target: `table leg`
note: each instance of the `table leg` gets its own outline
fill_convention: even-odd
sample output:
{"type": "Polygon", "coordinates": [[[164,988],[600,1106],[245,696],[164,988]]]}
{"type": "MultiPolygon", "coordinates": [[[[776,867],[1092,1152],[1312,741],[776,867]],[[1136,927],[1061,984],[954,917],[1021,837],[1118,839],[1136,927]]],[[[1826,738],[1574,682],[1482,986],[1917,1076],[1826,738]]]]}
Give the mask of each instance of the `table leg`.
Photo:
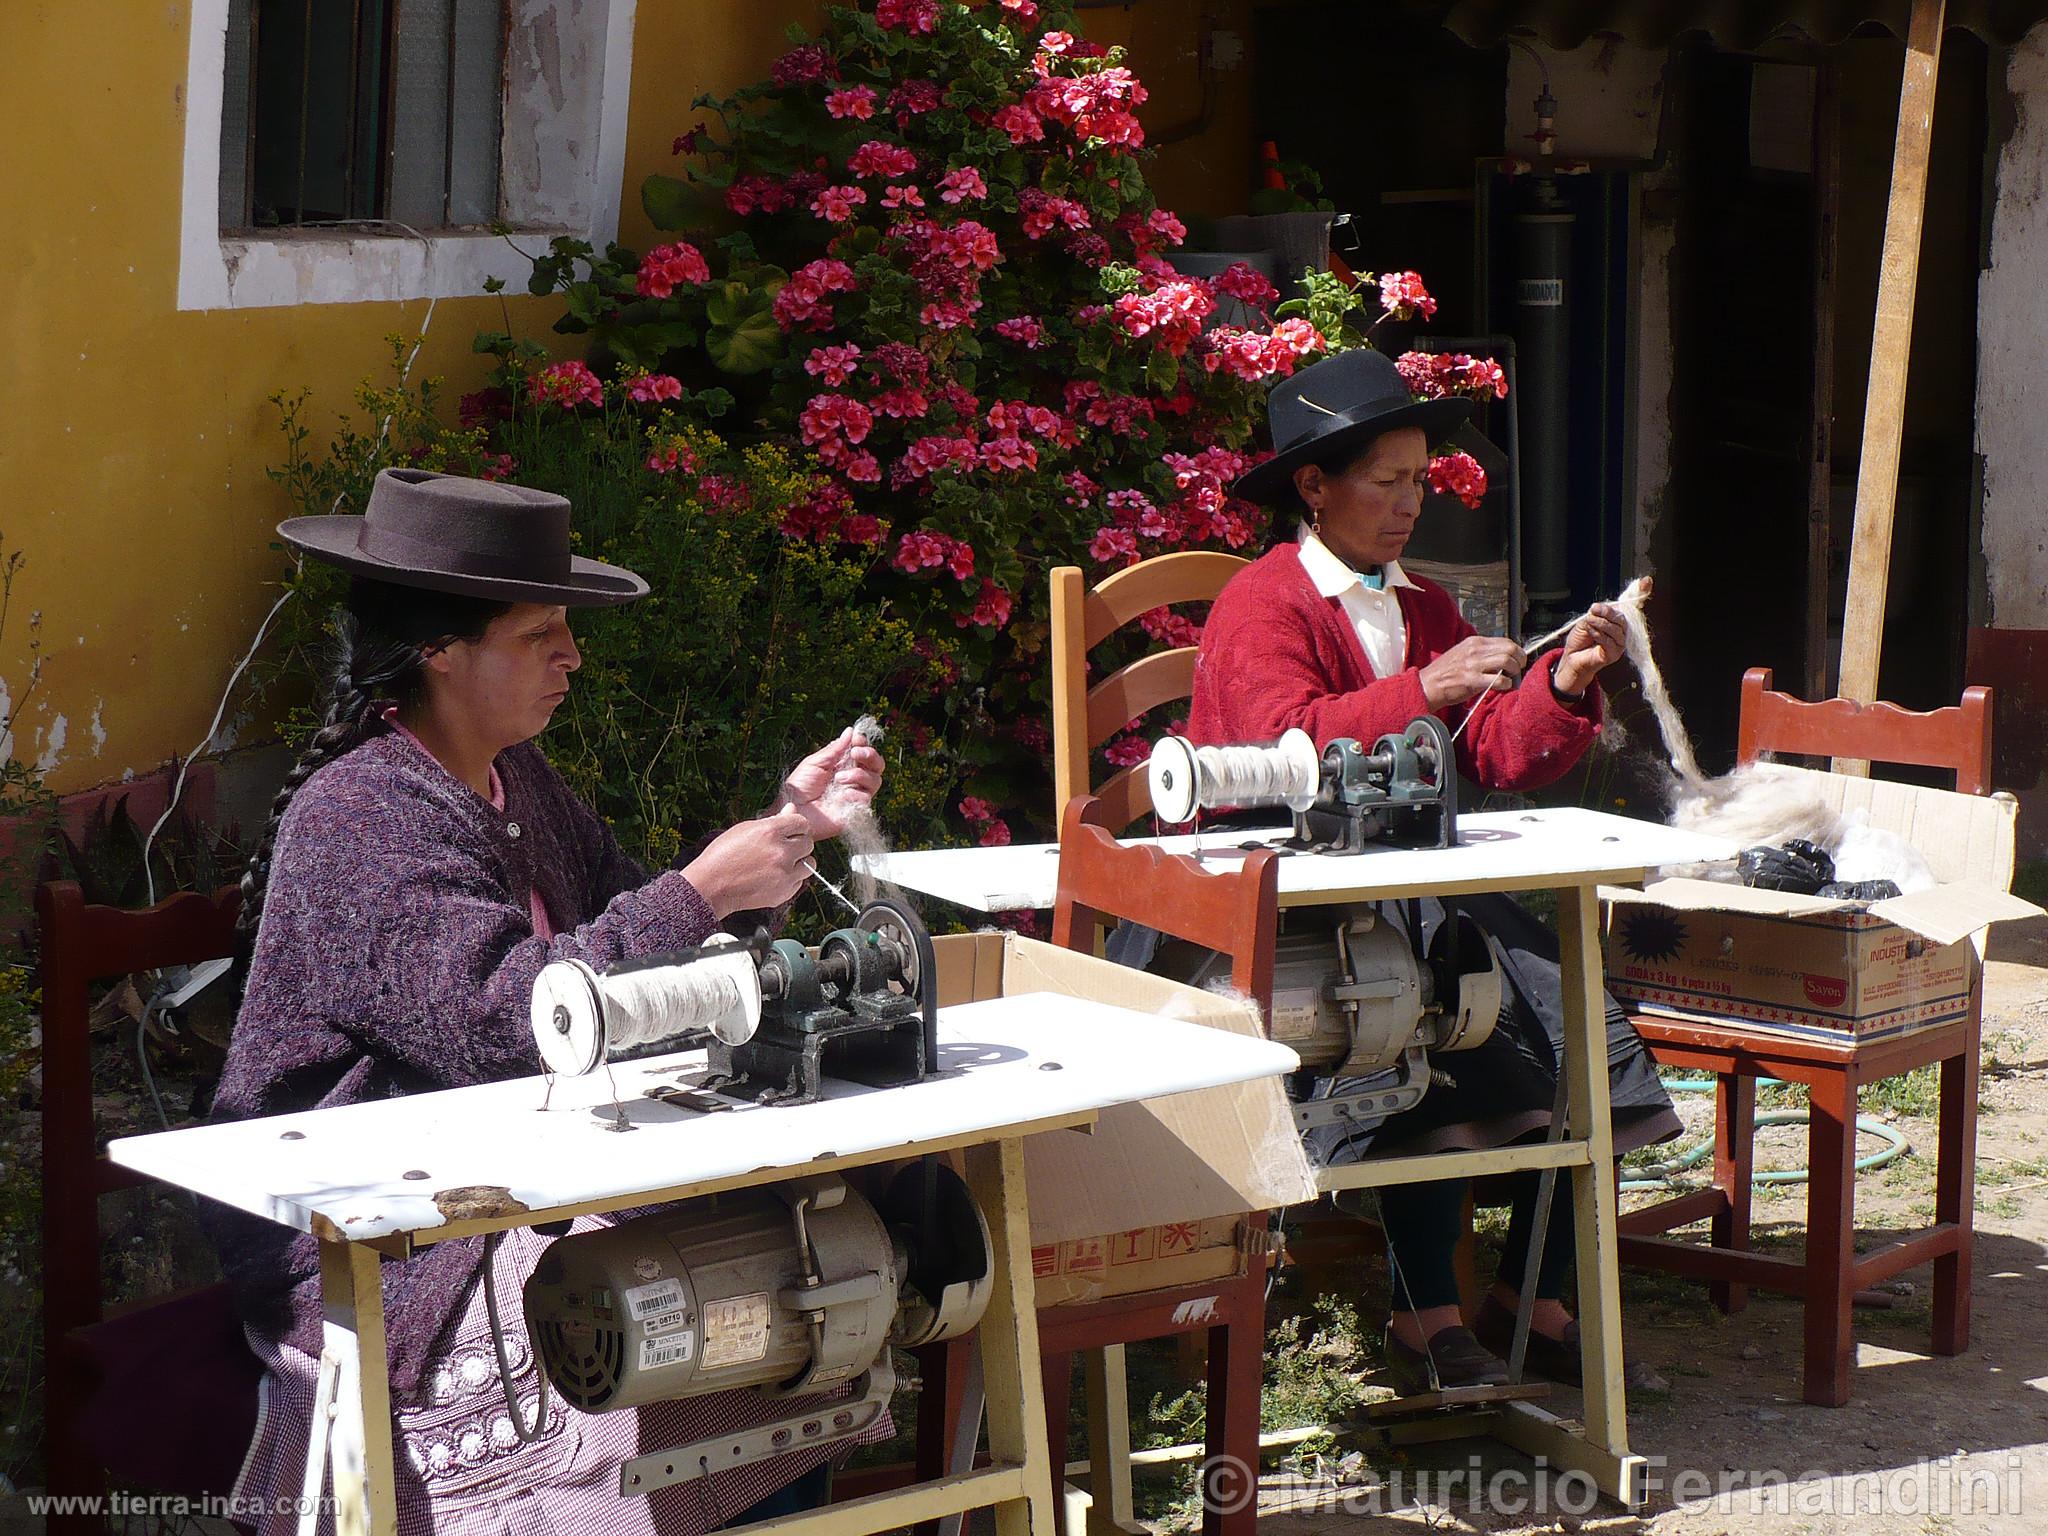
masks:
{"type": "Polygon", "coordinates": [[[332,1359],[337,1377],[329,1447],[337,1536],[396,1536],[394,1446],[385,1326],[377,1252],[359,1244],[324,1238],[320,1243],[323,1320],[323,1360],[332,1359]]]}
{"type": "MultiPolygon", "coordinates": [[[[1579,1322],[1583,1343],[1585,1437],[1595,1447],[1625,1461],[1629,1458],[1623,1378],[1623,1347],[1617,1254],[1618,1217],[1609,1093],[1608,1059],[1596,892],[1591,886],[1577,886],[1558,891],[1558,905],[1569,1129],[1573,1138],[1586,1143],[1588,1163],[1573,1170],[1579,1322]]],[[[1610,1487],[1609,1494],[1628,1503],[1626,1490],[1610,1487]]]]}
{"type": "Polygon", "coordinates": [[[993,1293],[979,1330],[987,1405],[990,1456],[995,1464],[1022,1468],[1025,1496],[996,1506],[997,1536],[1052,1536],[1054,1483],[1064,1466],[1055,1464],[1049,1441],[1043,1392],[1027,1212],[1022,1140],[1011,1138],[970,1149],[967,1159],[968,1184],[991,1229],[995,1261],[993,1293]]]}
{"type": "Polygon", "coordinates": [[[1127,1536],[1140,1530],[1135,1518],[1132,1479],[1129,1408],[1125,1345],[1114,1344],[1083,1352],[1090,1457],[1090,1506],[1086,1536],[1127,1536]]]}

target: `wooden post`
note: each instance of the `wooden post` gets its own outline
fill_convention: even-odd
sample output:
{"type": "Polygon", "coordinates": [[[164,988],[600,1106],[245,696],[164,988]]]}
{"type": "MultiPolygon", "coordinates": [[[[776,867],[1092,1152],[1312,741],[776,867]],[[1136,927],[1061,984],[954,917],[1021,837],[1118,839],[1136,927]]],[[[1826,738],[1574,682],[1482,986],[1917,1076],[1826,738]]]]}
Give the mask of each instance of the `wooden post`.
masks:
{"type": "MultiPolygon", "coordinates": [[[[1841,696],[1867,704],[1876,700],[1915,298],[1945,0],[1913,0],[1902,80],[1889,205],[1872,343],[1838,688],[1841,696]]],[[[1835,771],[1867,776],[1867,760],[1835,758],[1835,771]]]]}
{"type": "Polygon", "coordinates": [[[1830,580],[1835,338],[1838,297],[1838,221],[1841,172],[1838,67],[1830,53],[1817,65],[1813,108],[1812,161],[1815,194],[1813,371],[1810,424],[1805,635],[1805,698],[1818,700],[1829,696],[1827,645],[1830,580]]]}

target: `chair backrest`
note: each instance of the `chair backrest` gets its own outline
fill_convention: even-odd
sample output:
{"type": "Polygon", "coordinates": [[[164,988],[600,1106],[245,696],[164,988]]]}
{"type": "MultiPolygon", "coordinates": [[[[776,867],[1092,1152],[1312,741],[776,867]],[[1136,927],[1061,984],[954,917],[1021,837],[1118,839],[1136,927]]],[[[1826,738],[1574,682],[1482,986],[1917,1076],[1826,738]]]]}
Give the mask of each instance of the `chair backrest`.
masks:
{"type": "MultiPolygon", "coordinates": [[[[76,1437],[77,1384],[65,1369],[68,1337],[102,1319],[99,1201],[104,1194],[150,1182],[145,1176],[115,1166],[98,1150],[93,1099],[90,1036],[91,986],[96,982],[176,965],[191,965],[233,954],[240,891],[230,886],[210,896],[184,892],[143,911],[87,903],[76,882],[47,882],[37,890],[43,1039],[43,1282],[47,1428],[46,1479],[52,1490],[89,1490],[94,1473],[76,1437]]],[[[74,1527],[92,1528],[97,1516],[74,1527]]]]}
{"type": "Polygon", "coordinates": [[[1992,791],[1992,690],[1982,687],[1965,688],[1960,704],[1918,713],[1884,702],[1866,705],[1842,697],[1812,703],[1772,689],[1772,669],[1752,667],[1743,677],[1739,720],[1737,761],[1745,764],[1768,752],[1869,760],[1953,771],[1957,792],[1984,796],[1992,791]]]}
{"type": "Polygon", "coordinates": [[[1233,987],[1257,1002],[1264,1016],[1270,1009],[1277,921],[1278,853],[1268,848],[1249,853],[1233,870],[1208,870],[1189,856],[1167,854],[1151,844],[1120,844],[1101,822],[1101,803],[1085,794],[1068,801],[1062,818],[1053,935],[1055,945],[1092,953],[1098,927],[1118,918],[1143,923],[1165,934],[1230,955],[1233,987]]]}
{"type": "Polygon", "coordinates": [[[1160,606],[1213,599],[1247,560],[1220,552],[1184,551],[1155,557],[1124,568],[1090,588],[1080,567],[1057,567],[1051,576],[1051,636],[1055,809],[1063,824],[1065,809],[1076,796],[1095,794],[1106,825],[1118,831],[1152,809],[1143,765],[1123,769],[1091,791],[1089,776],[1091,754],[1127,723],[1159,705],[1192,694],[1196,646],[1182,646],[1148,654],[1090,687],[1087,682],[1087,654],[1119,629],[1160,606]]]}

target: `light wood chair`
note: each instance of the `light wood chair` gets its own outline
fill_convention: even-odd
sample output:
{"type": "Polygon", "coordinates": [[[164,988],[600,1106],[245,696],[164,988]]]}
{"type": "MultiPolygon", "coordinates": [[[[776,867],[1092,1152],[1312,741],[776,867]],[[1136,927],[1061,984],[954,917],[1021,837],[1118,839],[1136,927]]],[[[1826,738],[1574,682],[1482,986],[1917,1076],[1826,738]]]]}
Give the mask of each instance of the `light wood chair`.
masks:
{"type": "Polygon", "coordinates": [[[1090,783],[1090,755],[1133,719],[1162,704],[1192,695],[1196,647],[1184,646],[1149,653],[1089,687],[1087,655],[1116,632],[1158,607],[1213,599],[1247,560],[1220,552],[1186,551],[1157,556],[1122,569],[1090,588],[1080,567],[1056,567],[1051,576],[1051,644],[1055,815],[1063,825],[1065,808],[1075,796],[1092,794],[1100,803],[1101,824],[1117,833],[1152,809],[1143,765],[1119,771],[1094,788],[1090,783]]]}
{"type": "MultiPolygon", "coordinates": [[[[1736,1020],[1706,1023],[1644,1012],[1630,1017],[1659,1063],[1711,1072],[1717,1081],[1713,1185],[1622,1216],[1620,1261],[1709,1280],[1712,1300],[1723,1313],[1741,1309],[1752,1285],[1804,1296],[1804,1398],[1831,1407],[1847,1401],[1853,1349],[1851,1316],[1855,1293],[1922,1262],[1933,1261],[1932,1348],[1939,1354],[1959,1354],[1968,1344],[1973,1230],[1973,1184],[1981,1020],[1981,985],[1965,1019],[1914,1033],[1855,1045],[1770,1035],[1736,1020]],[[1854,1191],[1859,1087],[1935,1062],[1941,1064],[1935,1222],[1929,1231],[1859,1257],[1855,1252],[1854,1191]],[[1763,1075],[1806,1084],[1810,1092],[1808,1231],[1803,1257],[1750,1252],[1756,1079],[1763,1075]],[[1709,1243],[1699,1246],[1663,1234],[1704,1217],[1710,1220],[1709,1243]]],[[[1771,670],[1757,667],[1743,676],[1737,759],[1747,763],[1767,752],[1911,764],[1953,770],[1960,793],[1989,794],[1991,786],[1992,699],[1989,688],[1967,688],[1959,705],[1924,713],[1839,699],[1809,703],[1771,689],[1771,670]]]]}

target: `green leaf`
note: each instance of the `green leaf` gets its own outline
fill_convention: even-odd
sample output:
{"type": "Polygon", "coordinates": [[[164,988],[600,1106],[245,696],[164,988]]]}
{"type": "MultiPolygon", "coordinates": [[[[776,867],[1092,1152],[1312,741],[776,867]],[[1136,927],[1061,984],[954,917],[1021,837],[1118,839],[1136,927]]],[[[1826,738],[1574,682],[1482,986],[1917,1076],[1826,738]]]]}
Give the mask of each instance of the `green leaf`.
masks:
{"type": "Polygon", "coordinates": [[[773,363],[783,350],[782,333],[772,314],[773,289],[748,287],[745,283],[729,282],[715,287],[708,299],[706,313],[709,324],[704,340],[705,353],[722,372],[743,375],[758,373],[773,363]]]}
{"type": "Polygon", "coordinates": [[[690,222],[691,194],[687,183],[675,177],[657,173],[648,176],[642,184],[641,198],[644,211],[657,230],[672,231],[682,229],[690,222]]]}
{"type": "Polygon", "coordinates": [[[1154,350],[1146,366],[1147,383],[1157,392],[1164,395],[1173,393],[1178,384],[1180,375],[1180,358],[1162,348],[1154,350]]]}

